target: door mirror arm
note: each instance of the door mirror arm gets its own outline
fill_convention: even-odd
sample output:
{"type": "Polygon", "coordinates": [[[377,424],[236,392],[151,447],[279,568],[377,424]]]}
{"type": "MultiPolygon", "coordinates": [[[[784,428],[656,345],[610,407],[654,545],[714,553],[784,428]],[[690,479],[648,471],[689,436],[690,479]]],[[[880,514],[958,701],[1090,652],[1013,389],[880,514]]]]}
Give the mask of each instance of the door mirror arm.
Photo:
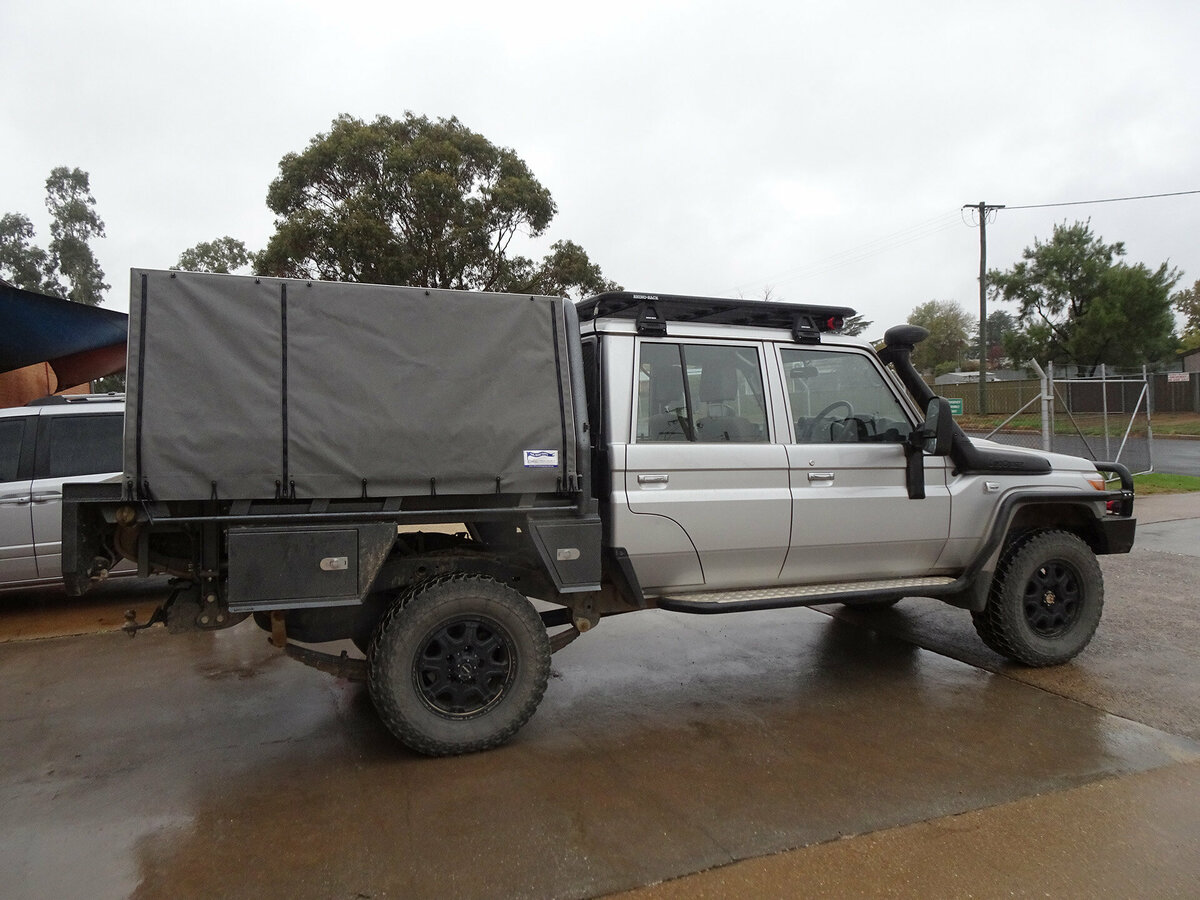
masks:
{"type": "Polygon", "coordinates": [[[940,397],[932,397],[927,404],[925,422],[910,434],[905,442],[906,466],[906,486],[910,499],[925,499],[924,454],[943,456],[949,454],[953,437],[953,421],[949,401],[940,397]]]}

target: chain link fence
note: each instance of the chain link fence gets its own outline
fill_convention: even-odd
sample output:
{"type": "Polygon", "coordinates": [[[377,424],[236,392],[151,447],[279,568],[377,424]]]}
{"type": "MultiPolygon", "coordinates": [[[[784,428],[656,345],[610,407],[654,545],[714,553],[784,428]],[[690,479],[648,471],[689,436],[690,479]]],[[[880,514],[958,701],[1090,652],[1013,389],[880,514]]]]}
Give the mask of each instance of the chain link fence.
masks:
{"type": "Polygon", "coordinates": [[[1052,365],[1044,372],[1034,363],[1040,378],[987,382],[987,414],[980,412],[978,384],[935,385],[937,393],[962,402],[961,426],[970,435],[1013,445],[1059,452],[1090,459],[1121,462],[1137,474],[1154,470],[1153,414],[1160,410],[1166,413],[1200,413],[1200,373],[1150,373],[1146,369],[1122,370],[1100,366],[1093,376],[1056,373],[1052,365]]]}

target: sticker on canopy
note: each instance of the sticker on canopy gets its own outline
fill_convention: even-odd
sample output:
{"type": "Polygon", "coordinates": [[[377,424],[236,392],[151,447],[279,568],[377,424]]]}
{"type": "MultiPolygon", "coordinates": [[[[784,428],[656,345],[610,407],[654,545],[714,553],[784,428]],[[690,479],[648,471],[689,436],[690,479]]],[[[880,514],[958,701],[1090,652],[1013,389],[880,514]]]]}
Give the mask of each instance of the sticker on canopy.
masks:
{"type": "Polygon", "coordinates": [[[524,467],[529,468],[557,468],[559,464],[559,450],[523,450],[524,462],[524,467]]]}

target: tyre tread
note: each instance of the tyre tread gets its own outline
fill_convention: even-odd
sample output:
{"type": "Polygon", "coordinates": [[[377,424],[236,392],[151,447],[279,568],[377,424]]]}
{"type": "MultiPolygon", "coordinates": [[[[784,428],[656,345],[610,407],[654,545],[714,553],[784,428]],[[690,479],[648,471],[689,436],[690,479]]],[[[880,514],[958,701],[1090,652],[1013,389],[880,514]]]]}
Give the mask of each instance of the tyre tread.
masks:
{"type": "Polygon", "coordinates": [[[987,604],[983,612],[973,616],[976,631],[987,646],[1007,658],[1031,667],[1043,667],[1065,663],[1080,653],[1090,641],[1103,608],[1103,577],[1091,549],[1078,535],[1065,530],[1052,529],[1025,533],[1013,542],[1003,557],[992,584],[987,604]],[[1022,635],[1013,601],[1004,595],[1011,587],[1010,582],[1031,557],[1044,556],[1067,550],[1051,551],[1046,548],[1056,545],[1086,551],[1084,570],[1079,573],[1097,594],[1089,600],[1095,604],[1094,616],[1096,621],[1085,636],[1074,635],[1074,644],[1067,644],[1061,652],[1050,653],[1031,645],[1022,635]]]}
{"type": "Polygon", "coordinates": [[[416,598],[445,588],[472,582],[495,587],[516,597],[521,596],[491,577],[462,573],[450,573],[436,576],[417,583],[404,590],[384,614],[374,632],[367,654],[369,691],[379,716],[390,732],[409,748],[428,756],[460,755],[494,748],[508,741],[529,719],[537,709],[548,683],[550,654],[548,640],[537,614],[522,596],[521,601],[538,624],[534,634],[540,637],[537,658],[526,662],[534,668],[534,688],[524,700],[507,726],[481,738],[461,741],[443,741],[426,734],[406,717],[387,685],[395,660],[380,651],[397,619],[416,598]]]}

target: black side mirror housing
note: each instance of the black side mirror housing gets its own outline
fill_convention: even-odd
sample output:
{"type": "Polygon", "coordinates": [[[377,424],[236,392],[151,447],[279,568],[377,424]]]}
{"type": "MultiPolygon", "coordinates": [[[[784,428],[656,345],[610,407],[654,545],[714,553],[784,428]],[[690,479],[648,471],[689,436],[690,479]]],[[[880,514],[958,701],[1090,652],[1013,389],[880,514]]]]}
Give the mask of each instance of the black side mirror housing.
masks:
{"type": "Polygon", "coordinates": [[[924,466],[924,454],[943,456],[950,454],[954,432],[954,424],[949,402],[944,398],[933,396],[926,405],[926,421],[911,433],[905,443],[907,492],[911,499],[925,499],[924,466]]]}
{"type": "Polygon", "coordinates": [[[921,431],[923,440],[922,448],[925,453],[936,456],[944,456],[949,454],[951,448],[953,435],[953,419],[949,401],[941,397],[932,397],[926,406],[926,419],[921,431]]]}

